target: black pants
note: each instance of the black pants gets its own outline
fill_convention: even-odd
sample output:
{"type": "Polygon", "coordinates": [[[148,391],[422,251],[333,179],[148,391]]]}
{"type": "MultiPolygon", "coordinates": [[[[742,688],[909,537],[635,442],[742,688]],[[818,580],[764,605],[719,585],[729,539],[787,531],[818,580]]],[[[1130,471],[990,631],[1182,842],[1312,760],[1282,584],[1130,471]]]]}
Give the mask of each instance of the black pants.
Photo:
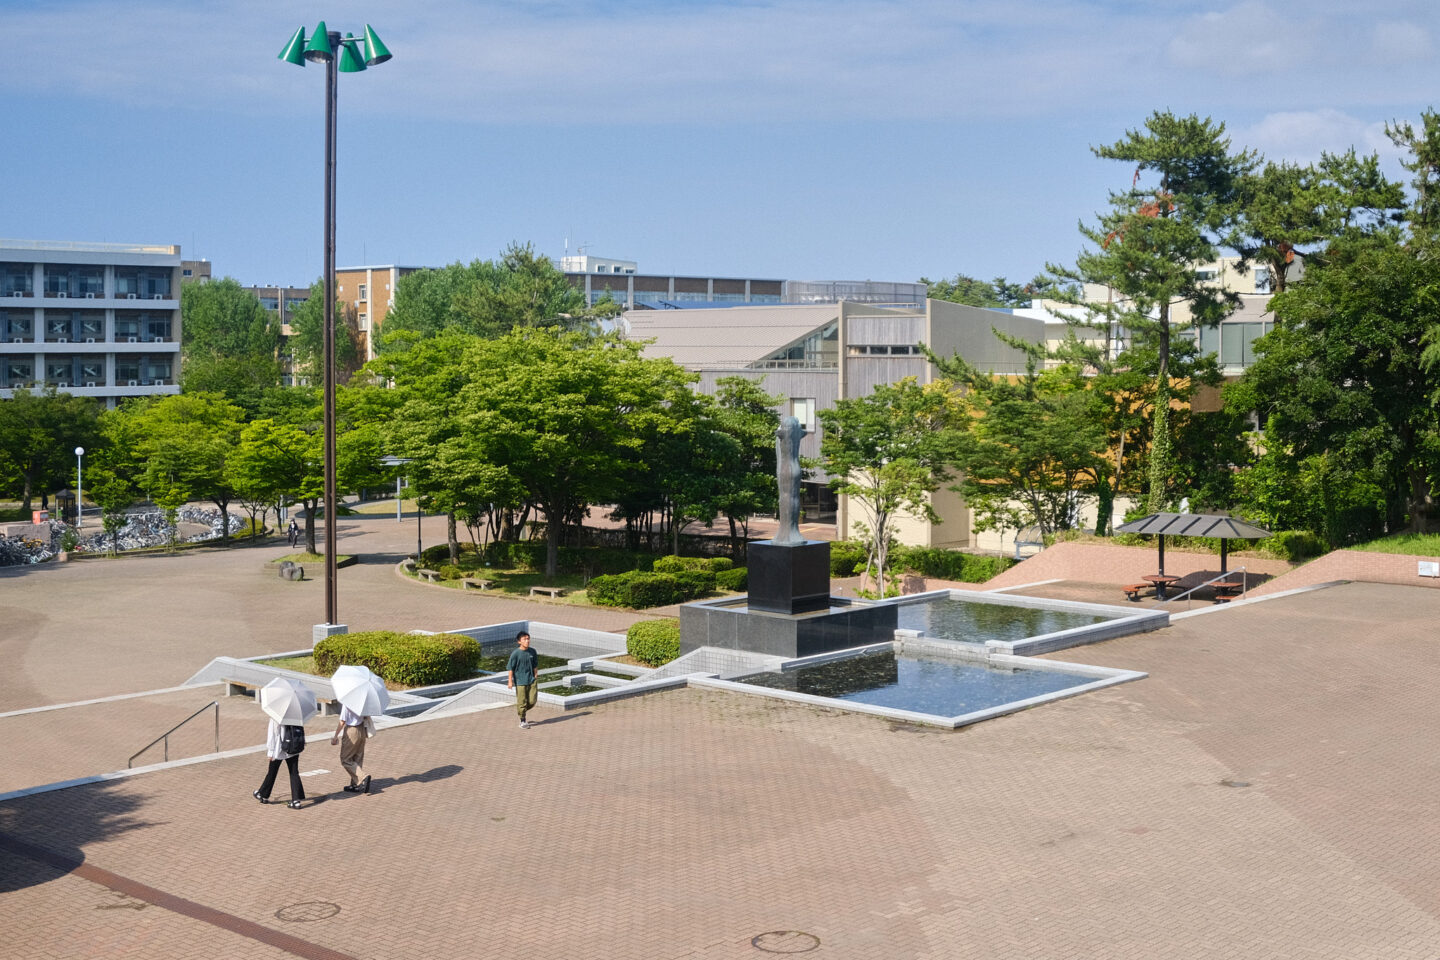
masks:
{"type": "MultiPolygon", "coordinates": [[[[304,800],[305,796],[298,770],[298,755],[293,755],[288,757],[283,761],[288,768],[291,796],[292,800],[304,800]]],[[[278,759],[273,759],[269,761],[266,775],[259,789],[262,798],[268,800],[275,782],[280,765],[282,761],[278,759]]]]}

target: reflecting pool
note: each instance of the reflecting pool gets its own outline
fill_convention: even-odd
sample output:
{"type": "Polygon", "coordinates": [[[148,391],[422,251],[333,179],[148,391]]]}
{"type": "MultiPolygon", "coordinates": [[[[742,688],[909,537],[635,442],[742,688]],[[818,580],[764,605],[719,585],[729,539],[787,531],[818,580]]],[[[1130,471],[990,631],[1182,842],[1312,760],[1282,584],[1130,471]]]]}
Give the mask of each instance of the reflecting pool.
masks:
{"type": "Polygon", "coordinates": [[[1093,625],[1113,619],[1107,616],[1072,611],[1043,609],[940,597],[899,605],[897,626],[902,629],[919,630],[927,636],[974,643],[983,643],[988,640],[1016,642],[1054,632],[1093,625]]]}
{"type": "Polygon", "coordinates": [[[957,716],[1095,682],[1093,677],[1050,671],[989,666],[985,663],[882,651],[776,673],[768,672],[737,678],[739,683],[946,717],[957,716]]]}

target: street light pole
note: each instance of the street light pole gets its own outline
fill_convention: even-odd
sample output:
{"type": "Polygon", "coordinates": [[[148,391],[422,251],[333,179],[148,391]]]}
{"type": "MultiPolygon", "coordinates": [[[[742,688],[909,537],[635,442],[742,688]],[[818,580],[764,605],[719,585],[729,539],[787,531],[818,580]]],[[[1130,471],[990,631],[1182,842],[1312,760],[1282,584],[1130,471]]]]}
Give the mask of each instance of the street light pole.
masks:
{"type": "Polygon", "coordinates": [[[83,499],[82,495],[83,471],[83,456],[85,451],[83,446],[77,446],[74,451],[77,458],[77,479],[76,502],[76,530],[79,531],[83,522],[83,499]]]}
{"type": "Polygon", "coordinates": [[[336,379],[334,333],[336,289],[335,282],[335,254],[337,71],[356,72],[391,59],[391,55],[367,23],[363,40],[364,58],[356,51],[362,42],[348,35],[342,40],[338,31],[329,31],[321,20],[307,44],[303,27],[299,29],[279,55],[280,59],[303,67],[307,61],[324,63],[326,75],[325,111],[324,238],[324,306],[322,331],[324,486],[326,624],[331,625],[338,623],[337,557],[336,523],[338,519],[335,426],[335,383],[336,379]]]}

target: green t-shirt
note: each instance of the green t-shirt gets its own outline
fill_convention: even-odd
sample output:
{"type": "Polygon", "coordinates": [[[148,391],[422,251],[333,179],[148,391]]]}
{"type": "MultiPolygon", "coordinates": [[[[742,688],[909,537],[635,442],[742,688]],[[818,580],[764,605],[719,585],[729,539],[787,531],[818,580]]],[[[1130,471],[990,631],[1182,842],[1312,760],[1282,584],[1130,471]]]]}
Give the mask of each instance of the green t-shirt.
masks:
{"type": "Polygon", "coordinates": [[[506,669],[514,674],[514,684],[519,685],[528,685],[535,683],[538,660],[538,652],[533,649],[522,649],[517,647],[509,656],[506,669]]]}

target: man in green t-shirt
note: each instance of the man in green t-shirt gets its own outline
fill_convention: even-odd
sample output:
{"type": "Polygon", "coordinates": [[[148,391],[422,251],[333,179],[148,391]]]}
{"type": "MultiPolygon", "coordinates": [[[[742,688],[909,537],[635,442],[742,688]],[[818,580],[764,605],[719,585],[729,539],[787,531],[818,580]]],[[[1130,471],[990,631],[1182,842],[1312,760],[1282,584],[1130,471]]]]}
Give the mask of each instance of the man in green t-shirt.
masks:
{"type": "Polygon", "coordinates": [[[528,729],[530,725],[526,718],[528,709],[535,707],[538,697],[538,686],[536,679],[538,660],[538,653],[530,648],[530,634],[522,629],[517,635],[518,648],[512,652],[507,662],[508,675],[507,686],[516,690],[516,708],[519,715],[521,729],[528,729]]]}

